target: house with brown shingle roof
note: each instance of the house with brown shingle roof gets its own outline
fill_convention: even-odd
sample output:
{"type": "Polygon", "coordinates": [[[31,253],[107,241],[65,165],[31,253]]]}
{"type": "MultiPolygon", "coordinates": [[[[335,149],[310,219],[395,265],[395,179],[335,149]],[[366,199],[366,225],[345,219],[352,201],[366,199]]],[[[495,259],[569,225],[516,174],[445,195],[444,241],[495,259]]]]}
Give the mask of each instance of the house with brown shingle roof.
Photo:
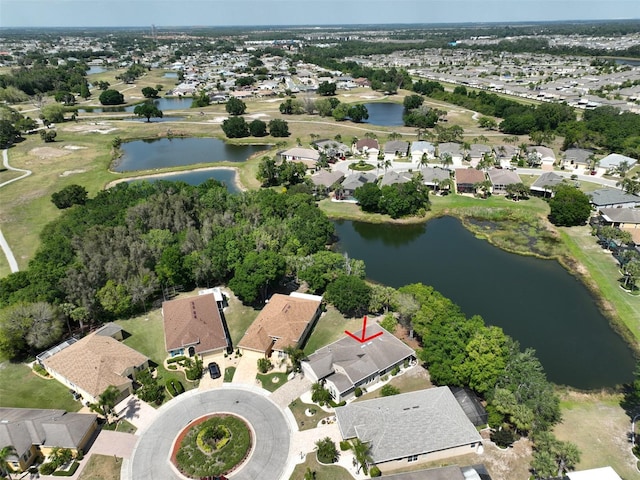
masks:
{"type": "Polygon", "coordinates": [[[37,357],[37,361],[43,366],[48,373],[75,392],[79,393],[86,403],[97,403],[98,398],[109,386],[113,385],[121,392],[116,403],[125,398],[133,392],[132,381],[136,372],[148,368],[149,358],[127,346],[110,336],[109,323],[100,329],[75,342],[66,342],[53,348],[37,357]]]}
{"type": "Polygon", "coordinates": [[[229,349],[231,345],[219,308],[213,293],[178,299],[163,302],[162,311],[165,340],[165,347],[170,356],[185,355],[189,356],[210,354],[229,349]]]}
{"type": "Polygon", "coordinates": [[[268,357],[275,351],[282,352],[288,347],[295,347],[299,348],[303,346],[321,313],[320,305],[323,297],[294,292],[290,295],[274,294],[241,339],[238,345],[239,349],[255,351],[261,353],[268,357]]]}
{"type": "Polygon", "coordinates": [[[455,169],[455,176],[456,188],[458,193],[475,193],[476,189],[475,184],[482,182],[485,180],[484,172],[471,168],[465,169],[455,169]]]}

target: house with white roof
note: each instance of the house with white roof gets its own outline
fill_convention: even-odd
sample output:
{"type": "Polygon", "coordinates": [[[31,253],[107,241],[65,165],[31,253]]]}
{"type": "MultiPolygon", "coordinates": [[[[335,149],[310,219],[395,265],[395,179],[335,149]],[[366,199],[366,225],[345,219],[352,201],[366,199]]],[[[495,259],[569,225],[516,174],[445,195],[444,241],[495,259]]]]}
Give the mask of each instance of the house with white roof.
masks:
{"type": "Polygon", "coordinates": [[[432,143],[425,141],[417,141],[411,143],[410,150],[411,157],[413,162],[416,163],[421,160],[423,155],[426,155],[426,158],[432,160],[435,158],[435,147],[432,143]]]}
{"type": "Polygon", "coordinates": [[[580,471],[568,472],[565,476],[570,480],[623,480],[615,471],[611,466],[604,467],[580,471]]]}
{"type": "Polygon", "coordinates": [[[626,162],[628,168],[633,167],[637,162],[637,160],[627,156],[619,154],[613,153],[599,160],[599,168],[605,169],[608,172],[615,172],[620,166],[623,162],[626,162]]]}

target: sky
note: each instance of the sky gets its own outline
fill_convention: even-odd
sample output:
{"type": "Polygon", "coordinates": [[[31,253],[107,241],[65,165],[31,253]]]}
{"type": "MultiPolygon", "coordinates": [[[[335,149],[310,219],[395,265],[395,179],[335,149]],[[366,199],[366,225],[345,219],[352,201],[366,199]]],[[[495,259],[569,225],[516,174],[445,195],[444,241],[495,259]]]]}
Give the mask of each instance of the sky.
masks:
{"type": "Polygon", "coordinates": [[[640,19],[640,0],[0,0],[0,27],[85,27],[170,26],[320,25],[343,24],[453,23],[464,22],[519,22],[538,21],[640,19]]]}

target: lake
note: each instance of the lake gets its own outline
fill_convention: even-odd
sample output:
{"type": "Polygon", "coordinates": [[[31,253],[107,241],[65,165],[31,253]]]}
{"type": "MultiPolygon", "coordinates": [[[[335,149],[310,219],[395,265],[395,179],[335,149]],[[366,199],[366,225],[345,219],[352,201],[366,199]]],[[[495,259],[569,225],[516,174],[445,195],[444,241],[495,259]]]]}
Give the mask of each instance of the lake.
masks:
{"type": "Polygon", "coordinates": [[[152,177],[126,180],[130,183],[143,181],[154,182],[162,180],[173,181],[180,181],[195,186],[199,185],[207,180],[212,178],[225,184],[229,193],[239,193],[240,191],[235,181],[236,177],[236,173],[234,169],[229,169],[219,168],[221,169],[200,170],[176,173],[152,177]]]}
{"type": "MultiPolygon", "coordinates": [[[[192,103],[192,99],[183,97],[160,97],[162,98],[153,99],[154,104],[163,112],[174,110],[189,110],[192,103]]],[[[93,113],[116,112],[127,112],[132,113],[137,105],[103,107],[92,107],[91,112],[87,112],[87,110],[82,108],[78,109],[78,112],[83,113],[93,113]]]]}
{"type": "Polygon", "coordinates": [[[87,75],[90,75],[102,73],[107,71],[104,67],[98,66],[90,66],[88,70],[86,72],[87,75]]]}
{"type": "Polygon", "coordinates": [[[246,160],[253,154],[267,149],[270,147],[257,145],[234,145],[215,138],[156,138],[123,143],[121,147],[123,154],[118,163],[113,169],[118,172],[155,169],[203,163],[219,162],[223,161],[242,162],[246,160]]]}
{"type": "Polygon", "coordinates": [[[551,382],[583,389],[592,389],[614,386],[631,380],[635,360],[629,347],[611,328],[587,288],[555,261],[517,255],[503,251],[482,240],[477,239],[455,218],[445,217],[420,225],[403,226],[342,221],[335,222],[339,242],[337,248],[353,258],[364,260],[367,268],[367,277],[374,281],[394,287],[420,282],[432,286],[461,307],[467,316],[480,314],[488,324],[499,326],[509,335],[520,342],[521,346],[535,348],[551,382]]]}
{"type": "Polygon", "coordinates": [[[389,126],[404,126],[403,118],[402,118],[404,109],[403,105],[389,102],[382,102],[380,103],[368,103],[364,104],[370,117],[364,122],[372,125],[389,126]]]}

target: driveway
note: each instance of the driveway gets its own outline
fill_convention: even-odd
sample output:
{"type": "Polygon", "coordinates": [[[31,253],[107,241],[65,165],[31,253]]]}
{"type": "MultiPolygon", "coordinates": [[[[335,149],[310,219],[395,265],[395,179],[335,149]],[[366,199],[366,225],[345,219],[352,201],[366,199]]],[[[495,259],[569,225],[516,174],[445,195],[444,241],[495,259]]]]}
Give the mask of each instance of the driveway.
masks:
{"type": "Polygon", "coordinates": [[[223,388],[206,391],[192,390],[181,395],[158,410],[156,421],[146,429],[140,433],[139,441],[134,450],[130,462],[124,462],[121,476],[121,480],[177,480],[181,478],[171,465],[169,460],[173,443],[177,435],[192,421],[205,415],[218,412],[235,414],[243,418],[251,425],[254,436],[253,450],[248,461],[238,472],[233,474],[233,480],[252,480],[260,478],[277,480],[282,477],[289,454],[291,438],[290,425],[282,411],[265,396],[266,392],[261,389],[246,386],[242,388],[226,383],[223,388]]]}
{"type": "Polygon", "coordinates": [[[138,436],[128,433],[118,432],[105,430],[101,430],[97,437],[91,446],[88,453],[120,457],[121,458],[131,458],[132,453],[138,440],[138,436]]]}
{"type": "Polygon", "coordinates": [[[137,433],[151,425],[154,421],[158,411],[132,394],[115,407],[115,411],[121,419],[125,419],[137,428],[137,433]]]}

